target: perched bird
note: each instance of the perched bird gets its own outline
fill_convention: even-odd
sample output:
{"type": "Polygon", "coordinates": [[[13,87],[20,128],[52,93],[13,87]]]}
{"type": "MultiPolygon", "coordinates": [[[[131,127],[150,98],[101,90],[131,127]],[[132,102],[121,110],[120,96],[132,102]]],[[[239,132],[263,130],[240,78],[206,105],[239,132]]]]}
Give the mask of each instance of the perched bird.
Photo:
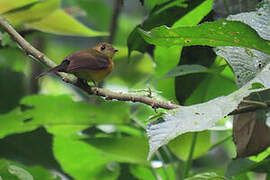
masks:
{"type": "Polygon", "coordinates": [[[84,81],[93,81],[95,85],[96,80],[97,81],[102,81],[105,77],[109,75],[112,70],[113,70],[114,64],[112,59],[114,55],[118,50],[114,48],[111,44],[105,43],[100,43],[92,48],[91,48],[75,52],[66,57],[61,63],[61,64],[42,73],[38,76],[36,77],[37,79],[49,73],[56,72],[64,72],[68,73],[73,74],[81,80],[84,81]]]}

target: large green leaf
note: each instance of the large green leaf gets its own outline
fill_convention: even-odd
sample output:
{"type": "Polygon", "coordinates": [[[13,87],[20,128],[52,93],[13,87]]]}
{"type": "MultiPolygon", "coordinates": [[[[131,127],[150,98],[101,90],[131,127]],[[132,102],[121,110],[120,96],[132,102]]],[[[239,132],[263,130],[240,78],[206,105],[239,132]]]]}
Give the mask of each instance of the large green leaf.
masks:
{"type": "Polygon", "coordinates": [[[0,14],[2,14],[8,11],[19,8],[20,7],[26,6],[27,5],[32,4],[39,1],[40,0],[18,0],[20,1],[16,0],[0,0],[0,14]]]}
{"type": "Polygon", "coordinates": [[[94,138],[84,139],[84,141],[106,153],[110,154],[116,158],[118,162],[125,162],[132,163],[147,164],[146,157],[147,159],[148,148],[147,141],[145,138],[133,137],[122,137],[120,138],[94,138]]]}
{"type": "Polygon", "coordinates": [[[21,180],[31,179],[31,176],[35,178],[33,179],[41,179],[52,180],[56,180],[56,177],[53,175],[47,170],[39,166],[31,166],[33,167],[26,166],[20,163],[3,159],[0,159],[0,175],[3,179],[21,180]],[[14,166],[16,170],[17,169],[19,170],[15,172],[14,171],[14,166]],[[26,176],[21,177],[21,173],[26,176]],[[10,173],[10,169],[13,172],[15,173],[10,173]],[[15,176],[15,175],[19,177],[17,179],[15,176]],[[13,174],[16,173],[18,174],[13,174]],[[30,173],[30,177],[29,175],[30,173]]]}
{"type": "Polygon", "coordinates": [[[86,12],[89,23],[95,25],[95,27],[97,27],[101,30],[108,30],[112,13],[112,10],[107,3],[99,0],[93,0],[89,1],[83,0],[72,0],[72,1],[74,4],[74,6],[77,5],[86,12]]]}
{"type": "Polygon", "coordinates": [[[256,162],[246,159],[238,159],[231,161],[227,168],[226,177],[233,178],[231,177],[236,177],[240,175],[248,172],[251,171],[261,172],[261,173],[265,172],[269,173],[270,172],[269,170],[270,160],[268,159],[266,159],[260,162],[256,162]]]}
{"type": "Polygon", "coordinates": [[[105,102],[98,105],[94,105],[89,103],[83,102],[76,102],[72,101],[71,97],[65,95],[59,96],[41,96],[38,95],[34,96],[29,96],[25,98],[20,102],[27,109],[22,111],[17,109],[7,114],[0,116],[0,137],[3,137],[9,134],[14,133],[29,131],[34,129],[40,126],[45,126],[49,132],[59,135],[64,136],[69,136],[78,137],[77,132],[88,127],[93,124],[110,123],[117,124],[125,122],[128,122],[129,112],[129,106],[124,103],[120,102],[105,102]]]}
{"type": "Polygon", "coordinates": [[[213,4],[213,0],[205,0],[205,1],[201,3],[201,4],[190,11],[184,16],[180,19],[174,23],[172,27],[176,27],[192,25],[198,24],[212,9],[213,4]]]}
{"type": "Polygon", "coordinates": [[[155,28],[150,31],[139,30],[142,36],[148,43],[168,47],[178,45],[188,46],[195,45],[223,46],[238,46],[251,48],[270,54],[270,42],[261,38],[254,29],[251,28],[247,25],[237,21],[220,20],[220,21],[211,22],[200,24],[202,25],[188,27],[170,28],[163,26],[155,28]]]}
{"type": "Polygon", "coordinates": [[[170,47],[171,48],[161,47],[159,46],[155,48],[154,54],[154,58],[156,62],[156,71],[153,84],[156,89],[160,91],[161,91],[161,95],[169,100],[171,100],[176,101],[175,94],[175,92],[174,79],[164,79],[157,81],[156,80],[162,77],[173,68],[176,67],[179,61],[182,48],[178,46],[170,47]]]}
{"type": "Polygon", "coordinates": [[[39,3],[37,3],[30,7],[22,10],[8,13],[4,15],[11,23],[11,24],[15,26],[25,24],[23,23],[27,23],[39,20],[51,14],[52,12],[60,7],[60,0],[47,0],[39,3]]]}
{"type": "Polygon", "coordinates": [[[191,10],[200,5],[205,0],[198,0],[196,1],[187,1],[188,6],[187,8],[179,6],[175,6],[167,8],[166,10],[162,10],[162,11],[158,13],[154,13],[156,12],[163,8],[166,4],[158,7],[153,10],[153,11],[146,20],[145,20],[132,31],[129,36],[127,42],[128,47],[129,51],[129,55],[133,50],[141,51],[140,52],[144,53],[149,47],[149,46],[140,35],[138,31],[139,27],[143,29],[148,31],[155,27],[157,27],[163,25],[171,26],[182,17],[191,10]]]}
{"type": "Polygon", "coordinates": [[[119,173],[119,165],[116,163],[114,158],[108,154],[98,150],[98,149],[83,142],[78,140],[71,140],[70,138],[66,138],[56,137],[54,140],[53,149],[55,157],[60,164],[64,171],[71,175],[75,179],[81,180],[88,179],[111,180],[116,179],[119,173]]]}
{"type": "Polygon", "coordinates": [[[11,110],[17,106],[20,100],[26,92],[26,86],[24,82],[25,81],[24,77],[25,78],[24,74],[20,72],[15,72],[8,68],[2,67],[0,67],[0,82],[1,86],[0,91],[1,96],[0,105],[0,114],[3,113],[5,113],[11,110]]]}
{"type": "Polygon", "coordinates": [[[50,15],[45,17],[39,21],[27,24],[28,27],[39,30],[45,32],[57,34],[67,35],[86,36],[90,36],[88,37],[95,36],[103,36],[108,35],[108,33],[95,31],[85,26],[73,18],[65,12],[62,10],[58,9],[51,13],[50,14],[50,15]]]}
{"type": "MultiPolygon", "coordinates": [[[[193,136],[194,133],[187,133],[177,137],[176,139],[172,140],[169,144],[169,146],[172,152],[179,158],[183,160],[187,160],[189,155],[190,150],[193,136]]],[[[211,146],[210,139],[210,132],[208,131],[204,131],[202,132],[198,132],[194,151],[193,155],[193,159],[195,159],[207,153],[211,146]]]]}

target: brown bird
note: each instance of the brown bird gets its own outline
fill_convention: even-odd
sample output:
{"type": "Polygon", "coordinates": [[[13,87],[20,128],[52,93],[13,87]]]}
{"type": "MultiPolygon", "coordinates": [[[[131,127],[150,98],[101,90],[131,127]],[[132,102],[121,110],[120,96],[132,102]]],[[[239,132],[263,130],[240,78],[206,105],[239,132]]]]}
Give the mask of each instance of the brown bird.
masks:
{"type": "Polygon", "coordinates": [[[114,48],[111,44],[105,43],[99,43],[99,44],[92,48],[87,49],[75,52],[66,57],[61,63],[61,64],[42,73],[38,76],[36,77],[37,79],[49,73],[56,72],[64,72],[68,73],[73,74],[83,81],[93,81],[96,86],[95,81],[102,81],[105,77],[109,75],[112,70],[113,70],[114,64],[112,59],[114,55],[118,50],[114,48]]]}

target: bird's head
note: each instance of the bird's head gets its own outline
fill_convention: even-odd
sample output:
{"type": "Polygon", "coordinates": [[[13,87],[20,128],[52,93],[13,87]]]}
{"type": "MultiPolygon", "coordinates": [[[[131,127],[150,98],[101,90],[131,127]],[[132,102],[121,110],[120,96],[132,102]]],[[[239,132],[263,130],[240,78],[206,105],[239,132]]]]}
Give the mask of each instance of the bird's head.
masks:
{"type": "Polygon", "coordinates": [[[118,50],[114,48],[111,44],[103,42],[104,43],[99,43],[98,45],[94,47],[94,49],[102,53],[103,54],[104,54],[110,58],[113,58],[114,55],[118,50]]]}

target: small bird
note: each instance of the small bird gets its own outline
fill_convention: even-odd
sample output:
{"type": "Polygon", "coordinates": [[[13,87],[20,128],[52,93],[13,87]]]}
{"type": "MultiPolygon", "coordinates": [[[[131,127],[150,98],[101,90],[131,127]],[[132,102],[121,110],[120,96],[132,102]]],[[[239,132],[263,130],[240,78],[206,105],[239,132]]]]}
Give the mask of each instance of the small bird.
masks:
{"type": "Polygon", "coordinates": [[[73,74],[77,77],[83,82],[88,81],[92,81],[96,86],[96,81],[102,81],[105,77],[109,75],[112,70],[113,70],[114,64],[112,59],[114,55],[118,50],[114,48],[111,44],[103,42],[91,48],[85,49],[86,50],[81,50],[71,54],[64,59],[61,63],[61,64],[42,73],[38,76],[36,77],[37,79],[49,73],[56,72],[64,72],[68,73],[73,74]]]}

